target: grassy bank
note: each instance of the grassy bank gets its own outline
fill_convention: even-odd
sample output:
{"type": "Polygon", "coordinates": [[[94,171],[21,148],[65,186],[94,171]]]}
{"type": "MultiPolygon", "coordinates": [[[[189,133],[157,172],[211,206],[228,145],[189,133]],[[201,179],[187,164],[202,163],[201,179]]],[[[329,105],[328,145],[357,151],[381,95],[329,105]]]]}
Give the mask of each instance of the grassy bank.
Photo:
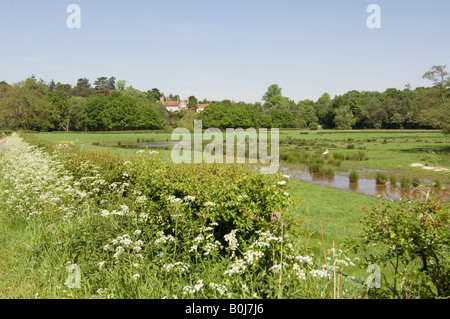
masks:
{"type": "MultiPolygon", "coordinates": [[[[365,295],[364,281],[367,277],[365,259],[386,249],[382,246],[367,247],[362,253],[342,250],[341,244],[349,238],[361,235],[365,226],[359,222],[365,214],[362,209],[376,207],[381,203],[377,198],[356,193],[308,184],[282,175],[263,175],[239,165],[174,165],[159,153],[123,149],[124,153],[118,153],[112,148],[85,146],[85,140],[69,143],[71,135],[40,134],[26,135],[26,141],[40,148],[30,147],[15,134],[10,138],[0,161],[1,188],[0,222],[1,228],[0,251],[4,257],[0,264],[1,275],[0,296],[12,298],[208,298],[360,298],[365,295]],[[68,269],[72,264],[81,268],[82,279],[80,288],[67,287],[68,269]],[[360,279],[363,283],[350,280],[347,275],[360,279]],[[339,272],[331,271],[338,264],[339,272]],[[338,297],[331,292],[338,291],[338,297]]],[[[392,270],[385,266],[382,271],[388,281],[392,279],[392,270]]]]}
{"type": "MultiPolygon", "coordinates": [[[[295,215],[287,213],[286,207],[289,203],[289,180],[279,175],[262,175],[234,165],[220,165],[174,166],[148,154],[136,155],[132,160],[107,153],[87,152],[76,147],[62,146],[29,137],[28,141],[42,146],[32,149],[18,137],[13,135],[8,141],[1,164],[2,192],[1,218],[5,236],[1,238],[3,252],[6,257],[1,271],[6,274],[1,291],[4,297],[80,298],[292,298],[330,297],[330,272],[315,265],[319,264],[292,236],[302,223],[295,215]],[[81,287],[67,287],[68,268],[74,264],[82,270],[81,287]],[[20,250],[21,258],[14,257],[20,250]],[[6,245],[14,239],[15,245],[6,245]]],[[[345,282],[343,287],[353,287],[354,282],[345,282]]],[[[348,289],[354,293],[343,297],[356,297],[355,289],[348,289]]]]}

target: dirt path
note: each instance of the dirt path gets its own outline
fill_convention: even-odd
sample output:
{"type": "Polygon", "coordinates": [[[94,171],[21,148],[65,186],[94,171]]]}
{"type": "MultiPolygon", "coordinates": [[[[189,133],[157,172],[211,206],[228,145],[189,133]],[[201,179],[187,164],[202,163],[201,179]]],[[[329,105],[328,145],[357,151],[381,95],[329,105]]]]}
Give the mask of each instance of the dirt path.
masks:
{"type": "Polygon", "coordinates": [[[3,146],[4,146],[8,138],[9,137],[4,137],[6,138],[1,138],[0,141],[0,154],[1,154],[3,146]]]}

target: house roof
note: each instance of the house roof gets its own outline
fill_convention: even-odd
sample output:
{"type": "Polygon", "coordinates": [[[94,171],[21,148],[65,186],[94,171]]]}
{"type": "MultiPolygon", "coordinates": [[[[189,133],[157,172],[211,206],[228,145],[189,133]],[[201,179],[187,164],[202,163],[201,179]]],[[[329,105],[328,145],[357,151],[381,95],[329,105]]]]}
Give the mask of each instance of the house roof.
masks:
{"type": "Polygon", "coordinates": [[[168,106],[178,106],[180,103],[180,101],[167,101],[163,103],[165,104],[163,105],[168,106]]]}
{"type": "Polygon", "coordinates": [[[202,109],[209,105],[210,104],[197,104],[197,109],[202,109]]]}

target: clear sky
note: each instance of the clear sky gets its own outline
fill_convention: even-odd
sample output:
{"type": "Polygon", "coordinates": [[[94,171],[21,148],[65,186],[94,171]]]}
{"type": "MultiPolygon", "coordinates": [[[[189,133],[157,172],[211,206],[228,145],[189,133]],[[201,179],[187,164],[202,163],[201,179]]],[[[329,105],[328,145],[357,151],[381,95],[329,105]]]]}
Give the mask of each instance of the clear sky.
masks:
{"type": "Polygon", "coordinates": [[[230,99],[235,101],[258,102],[271,84],[277,84],[283,89],[282,94],[297,102],[304,99],[316,100],[326,91],[332,96],[352,90],[367,91],[381,91],[393,87],[402,89],[409,83],[412,87],[432,85],[421,76],[434,65],[447,65],[450,71],[450,0],[419,1],[415,0],[273,0],[173,0],[155,1],[133,0],[128,1],[72,0],[0,0],[0,79],[10,83],[21,81],[34,74],[37,78],[75,85],[78,78],[87,77],[92,84],[100,75],[128,81],[126,85],[145,91],[156,87],[166,94],[179,94],[183,100],[191,95],[212,100],[230,99]],[[65,23],[69,15],[66,11],[67,6],[73,3],[81,7],[81,28],[69,29],[65,23]],[[372,3],[381,7],[381,29],[369,29],[365,22],[370,14],[365,10],[372,3]]]}

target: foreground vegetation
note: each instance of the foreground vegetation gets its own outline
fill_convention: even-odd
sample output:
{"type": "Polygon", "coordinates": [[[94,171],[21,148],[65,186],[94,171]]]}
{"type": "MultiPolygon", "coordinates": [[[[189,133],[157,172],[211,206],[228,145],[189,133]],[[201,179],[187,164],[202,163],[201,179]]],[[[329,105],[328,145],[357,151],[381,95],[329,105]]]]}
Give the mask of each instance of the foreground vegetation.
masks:
{"type": "Polygon", "coordinates": [[[4,250],[7,266],[17,265],[17,258],[23,258],[21,273],[31,276],[30,281],[8,277],[8,287],[1,290],[18,289],[18,295],[48,297],[61,296],[67,276],[67,265],[77,264],[82,272],[82,288],[69,290],[72,297],[158,298],[191,297],[261,298],[321,296],[328,287],[329,272],[315,268],[312,257],[305,254],[303,247],[295,247],[289,240],[285,230],[289,229],[284,211],[289,199],[286,187],[286,179],[279,176],[264,177],[256,172],[243,174],[238,167],[224,166],[200,166],[194,171],[185,167],[169,167],[147,154],[138,155],[132,162],[94,153],[81,153],[76,149],[56,148],[49,154],[35,147],[30,147],[17,136],[11,136],[5,149],[6,154],[2,162],[3,189],[2,226],[9,230],[2,239],[2,249],[22,249],[20,256],[4,250]],[[24,236],[31,240],[10,245],[13,237],[24,236]],[[301,283],[308,275],[316,283],[308,288],[301,283]],[[203,187],[205,179],[209,182],[210,188],[203,187]],[[279,226],[286,222],[286,228],[279,226]]]}
{"type": "MultiPolygon", "coordinates": [[[[440,242],[432,251],[438,258],[440,267],[422,270],[416,262],[418,250],[408,250],[407,269],[421,276],[409,276],[401,265],[382,281],[383,292],[368,291],[364,283],[342,275],[351,274],[363,279],[369,262],[378,262],[386,275],[392,255],[391,244],[368,223],[360,221],[359,207],[375,207],[377,199],[366,196],[336,191],[296,182],[282,174],[266,176],[236,165],[174,165],[164,160],[153,150],[130,150],[132,157],[80,147],[66,143],[59,144],[31,135],[26,135],[26,142],[15,133],[4,148],[0,163],[1,187],[0,217],[1,224],[0,251],[2,255],[0,293],[3,297],[44,298],[349,298],[376,297],[428,298],[448,296],[448,288],[439,283],[448,281],[448,257],[442,249],[448,246],[448,206],[434,199],[427,207],[427,216],[440,218],[438,224],[433,224],[440,242]],[[363,225],[369,227],[369,234],[381,236],[357,243],[352,242],[345,247],[370,247],[374,244],[381,244],[374,250],[354,253],[341,245],[342,234],[364,235],[363,225]],[[80,288],[68,287],[69,265],[77,265],[81,272],[80,288]],[[336,210],[337,201],[353,201],[351,209],[336,210]],[[367,258],[375,253],[383,258],[367,258]]],[[[426,218],[414,232],[429,225],[426,218]]],[[[389,209],[403,209],[392,202],[389,209]]],[[[387,238],[401,230],[391,229],[387,238]]],[[[401,238],[409,238],[406,231],[401,238]]],[[[417,245],[429,245],[426,241],[417,245]]]]}

